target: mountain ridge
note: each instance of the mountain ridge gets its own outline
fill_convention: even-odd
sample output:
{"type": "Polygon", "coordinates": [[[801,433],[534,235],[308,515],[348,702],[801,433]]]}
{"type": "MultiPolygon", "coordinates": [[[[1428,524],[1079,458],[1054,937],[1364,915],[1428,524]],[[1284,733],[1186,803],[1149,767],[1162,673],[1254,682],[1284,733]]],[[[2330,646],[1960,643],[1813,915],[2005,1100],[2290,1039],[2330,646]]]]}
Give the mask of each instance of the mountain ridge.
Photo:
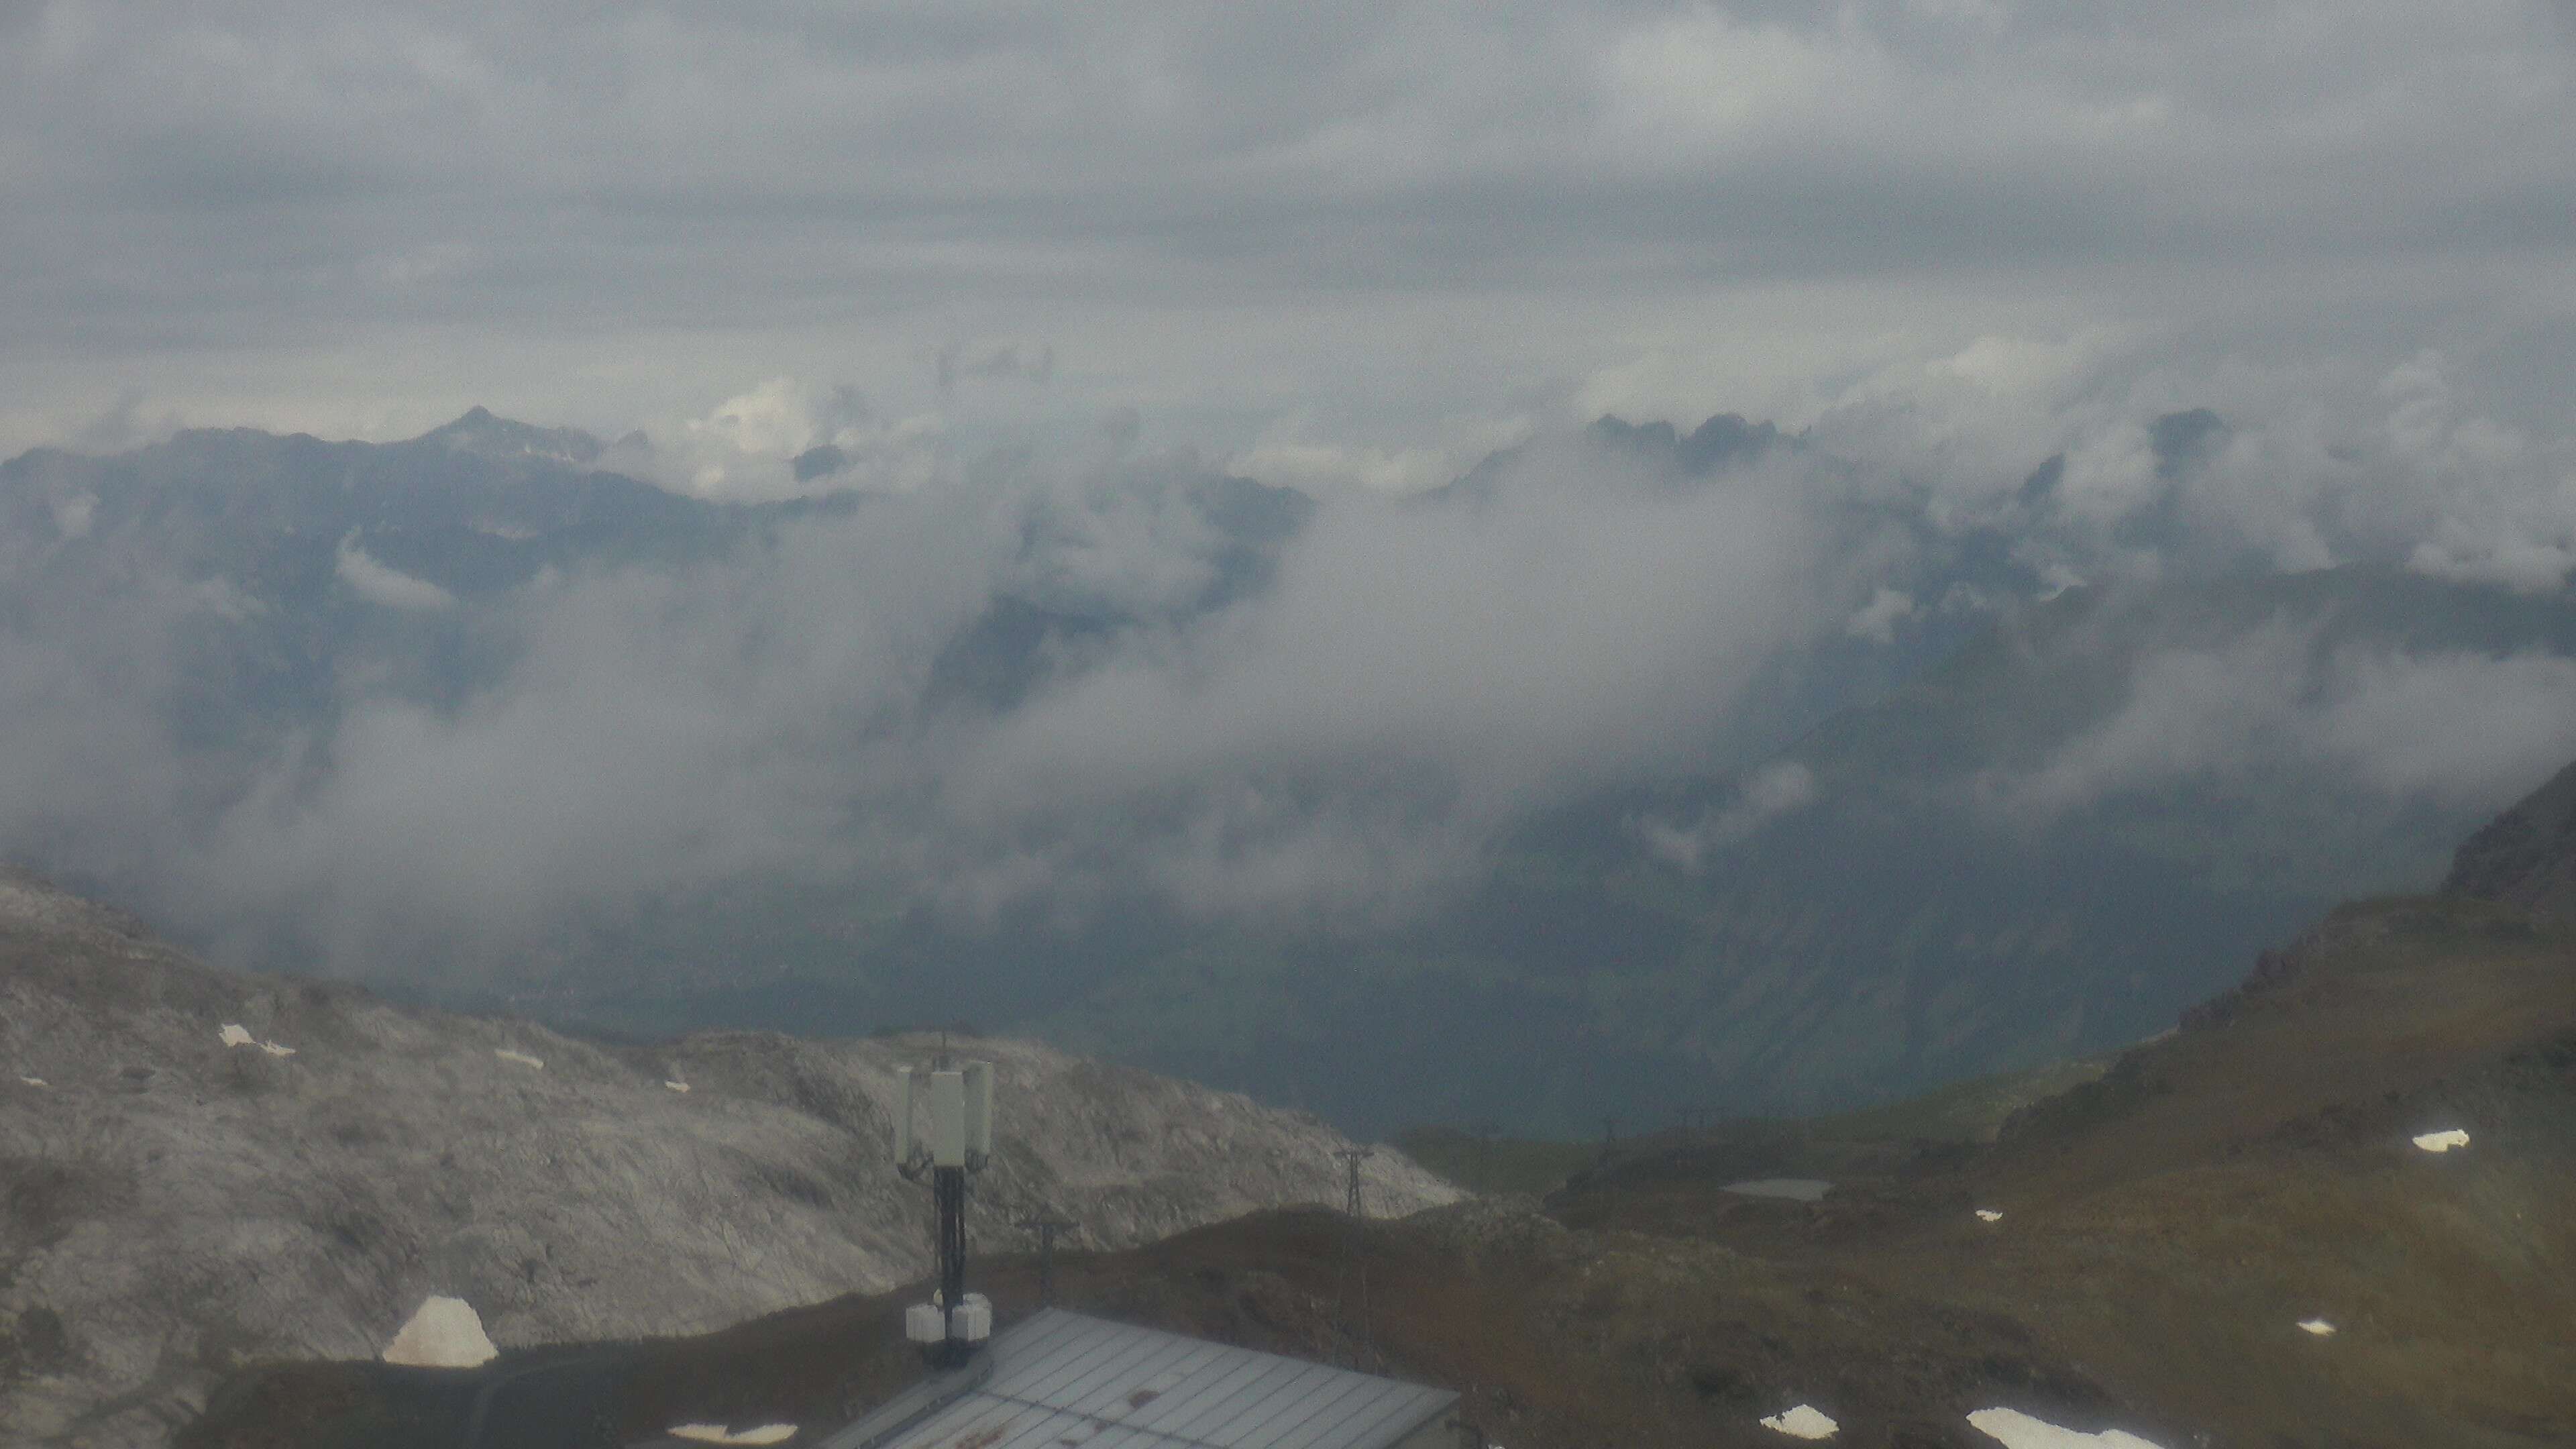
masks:
{"type": "Polygon", "coordinates": [[[479,403],[460,416],[409,441],[415,444],[440,446],[502,462],[524,458],[578,466],[593,463],[605,450],[605,444],[589,433],[570,427],[545,427],[499,417],[479,403]]]}

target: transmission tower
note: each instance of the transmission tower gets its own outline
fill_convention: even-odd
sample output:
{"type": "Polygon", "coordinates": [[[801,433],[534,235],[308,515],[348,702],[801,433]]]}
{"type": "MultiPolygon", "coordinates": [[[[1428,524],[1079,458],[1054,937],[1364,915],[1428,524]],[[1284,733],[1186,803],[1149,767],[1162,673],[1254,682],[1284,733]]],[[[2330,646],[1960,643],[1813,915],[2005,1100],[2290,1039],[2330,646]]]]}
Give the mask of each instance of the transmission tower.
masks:
{"type": "Polygon", "coordinates": [[[1346,1213],[1355,1218],[1364,1216],[1361,1187],[1361,1163],[1375,1155],[1372,1147],[1354,1146],[1335,1150],[1333,1155],[1346,1165],[1346,1213]]]}

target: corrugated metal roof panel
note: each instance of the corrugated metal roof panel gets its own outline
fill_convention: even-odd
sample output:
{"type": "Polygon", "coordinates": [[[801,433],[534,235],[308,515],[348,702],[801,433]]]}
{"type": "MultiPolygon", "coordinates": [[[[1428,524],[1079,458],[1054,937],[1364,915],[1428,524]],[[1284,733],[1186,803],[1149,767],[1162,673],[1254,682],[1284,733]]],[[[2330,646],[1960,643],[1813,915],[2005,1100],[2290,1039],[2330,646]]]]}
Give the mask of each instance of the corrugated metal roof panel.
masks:
{"type": "Polygon", "coordinates": [[[992,1339],[993,1373],[982,1385],[882,1444],[879,1449],[1239,1449],[1385,1449],[1448,1409],[1458,1397],[1450,1392],[1055,1310],[1046,1310],[992,1339]]]}

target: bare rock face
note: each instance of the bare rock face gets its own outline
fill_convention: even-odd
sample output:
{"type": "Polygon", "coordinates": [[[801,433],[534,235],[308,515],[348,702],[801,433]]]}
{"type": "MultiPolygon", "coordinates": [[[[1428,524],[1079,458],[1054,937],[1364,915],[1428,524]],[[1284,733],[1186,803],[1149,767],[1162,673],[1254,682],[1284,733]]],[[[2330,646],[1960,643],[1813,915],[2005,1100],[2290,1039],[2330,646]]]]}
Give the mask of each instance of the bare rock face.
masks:
{"type": "Polygon", "coordinates": [[[2447,893],[2503,902],[2559,922],[2576,923],[2576,765],[2571,765],[2506,813],[2470,837],[2459,849],[2443,889],[2447,893]]]}
{"type": "MultiPolygon", "coordinates": [[[[928,1272],[929,1194],[897,1176],[888,1158],[895,1066],[925,1060],[932,1044],[914,1037],[822,1043],[763,1033],[712,1033],[653,1047],[609,1047],[522,1023],[397,1007],[349,986],[220,972],[192,961],[124,917],[18,874],[0,874],[0,1419],[16,1443],[106,1446],[157,1444],[198,1408],[213,1375],[257,1357],[375,1358],[427,1298],[461,1299],[498,1345],[689,1333],[854,1291],[881,1291],[928,1272]]],[[[1078,1220],[1077,1246],[1122,1248],[1266,1206],[1341,1201],[1343,1138],[1312,1116],[1011,1040],[952,1043],[997,1065],[997,1162],[976,1181],[969,1226],[980,1251],[1023,1250],[1014,1222],[1048,1206],[1078,1220]]],[[[1384,1146],[1363,1165],[1369,1210],[1392,1215],[1454,1200],[1456,1191],[1384,1146]]]]}

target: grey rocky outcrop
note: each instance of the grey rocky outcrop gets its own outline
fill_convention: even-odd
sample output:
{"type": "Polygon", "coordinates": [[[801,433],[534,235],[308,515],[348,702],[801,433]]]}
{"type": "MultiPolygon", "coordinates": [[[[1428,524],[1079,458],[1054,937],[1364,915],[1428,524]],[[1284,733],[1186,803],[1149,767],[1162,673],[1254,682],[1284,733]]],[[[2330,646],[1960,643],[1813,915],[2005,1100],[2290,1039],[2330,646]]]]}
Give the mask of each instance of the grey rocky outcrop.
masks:
{"type": "MultiPolygon", "coordinates": [[[[155,939],[136,922],[19,874],[0,874],[0,1416],[13,1444],[156,1444],[196,1410],[213,1375],[252,1358],[374,1356],[429,1294],[465,1298],[503,1348],[557,1341],[692,1333],[800,1303],[890,1287],[927,1271],[927,1193],[896,1175],[887,1154],[895,1066],[927,1057],[921,1037],[822,1043],[762,1033],[707,1033],[658,1046],[603,1046],[512,1019],[469,1017],[394,1005],[346,985],[214,971],[155,939]]],[[[954,1043],[996,1063],[1002,1116],[994,1167],[978,1181],[970,1225],[983,1251],[1021,1249],[1014,1221],[1048,1205],[1079,1221],[1078,1244],[1123,1247],[1269,1205],[1341,1201],[1340,1136],[1314,1117],[1016,1041],[954,1043]]],[[[1365,1166],[1371,1210],[1398,1213],[1455,1199],[1449,1186],[1383,1147],[1365,1166]]]]}

